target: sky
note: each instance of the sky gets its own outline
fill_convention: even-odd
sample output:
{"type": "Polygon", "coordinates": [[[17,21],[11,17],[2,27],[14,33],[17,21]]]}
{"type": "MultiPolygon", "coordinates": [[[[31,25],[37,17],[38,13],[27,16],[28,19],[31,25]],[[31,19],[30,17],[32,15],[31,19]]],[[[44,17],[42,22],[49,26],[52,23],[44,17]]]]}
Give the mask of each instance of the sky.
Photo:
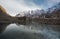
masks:
{"type": "MultiPolygon", "coordinates": [[[[46,9],[50,7],[51,7],[59,2],[60,2],[60,0],[0,0],[0,5],[1,5],[6,9],[7,13],[11,15],[12,16],[14,16],[20,12],[25,11],[32,10],[41,9],[39,10],[43,9],[46,9]]],[[[20,14],[22,14],[21,12],[20,14]]]]}

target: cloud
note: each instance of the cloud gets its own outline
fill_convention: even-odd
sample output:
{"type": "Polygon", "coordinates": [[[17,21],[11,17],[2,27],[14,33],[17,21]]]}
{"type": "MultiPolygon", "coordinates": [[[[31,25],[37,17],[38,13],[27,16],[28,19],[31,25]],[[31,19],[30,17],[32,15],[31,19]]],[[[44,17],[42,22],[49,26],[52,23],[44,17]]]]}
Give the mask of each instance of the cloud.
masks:
{"type": "Polygon", "coordinates": [[[31,6],[28,6],[25,1],[26,0],[0,0],[0,4],[4,6],[8,12],[8,14],[12,15],[13,16],[17,14],[22,11],[24,11],[36,9],[42,9],[40,7],[36,5],[32,2],[31,1],[31,6]]]}
{"type": "Polygon", "coordinates": [[[47,4],[49,8],[50,7],[55,5],[60,2],[60,0],[47,0],[47,4]]]}

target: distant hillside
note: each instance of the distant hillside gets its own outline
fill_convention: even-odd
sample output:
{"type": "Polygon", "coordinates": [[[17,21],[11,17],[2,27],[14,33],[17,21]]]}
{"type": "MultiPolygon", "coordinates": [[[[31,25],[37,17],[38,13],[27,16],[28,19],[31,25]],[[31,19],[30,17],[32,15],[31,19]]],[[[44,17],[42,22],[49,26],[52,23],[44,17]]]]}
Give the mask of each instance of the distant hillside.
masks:
{"type": "Polygon", "coordinates": [[[5,9],[0,5],[0,17],[10,17],[10,15],[8,15],[5,9]]]}
{"type": "Polygon", "coordinates": [[[46,17],[51,18],[60,18],[60,3],[58,3],[58,4],[48,9],[46,16],[46,17]]]}
{"type": "Polygon", "coordinates": [[[4,22],[5,23],[10,23],[16,21],[16,18],[14,17],[12,17],[8,14],[7,13],[5,9],[0,5],[0,23],[4,22]]]}

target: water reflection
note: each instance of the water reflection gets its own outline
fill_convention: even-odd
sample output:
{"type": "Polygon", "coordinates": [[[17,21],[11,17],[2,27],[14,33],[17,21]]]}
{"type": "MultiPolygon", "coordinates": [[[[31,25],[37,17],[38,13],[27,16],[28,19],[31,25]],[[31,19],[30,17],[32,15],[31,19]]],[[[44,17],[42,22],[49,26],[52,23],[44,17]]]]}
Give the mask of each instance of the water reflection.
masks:
{"type": "Polygon", "coordinates": [[[0,23],[0,33],[4,31],[5,29],[9,24],[10,23],[5,24],[7,23],[0,23]]]}
{"type": "MultiPolygon", "coordinates": [[[[1,32],[2,30],[3,29],[3,31],[0,35],[0,39],[60,39],[60,25],[48,25],[42,24],[32,23],[24,25],[19,24],[21,25],[19,25],[14,23],[15,24],[11,24],[5,25],[1,28],[1,32]],[[3,28],[3,27],[4,27],[5,28],[3,28]]],[[[2,25],[1,24],[1,26],[2,26],[2,25]]]]}

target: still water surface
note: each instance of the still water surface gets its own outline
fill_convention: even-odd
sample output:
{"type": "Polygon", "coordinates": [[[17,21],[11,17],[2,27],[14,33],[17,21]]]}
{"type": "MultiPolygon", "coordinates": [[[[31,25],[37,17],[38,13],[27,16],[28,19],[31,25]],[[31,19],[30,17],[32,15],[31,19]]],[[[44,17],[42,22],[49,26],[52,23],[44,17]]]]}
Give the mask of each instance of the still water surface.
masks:
{"type": "Polygon", "coordinates": [[[0,27],[0,31],[1,31],[0,35],[0,39],[60,39],[60,25],[51,25],[39,24],[35,23],[23,25],[19,24],[12,23],[14,24],[10,24],[6,25],[7,24],[0,25],[1,26],[3,27],[0,27]]]}

